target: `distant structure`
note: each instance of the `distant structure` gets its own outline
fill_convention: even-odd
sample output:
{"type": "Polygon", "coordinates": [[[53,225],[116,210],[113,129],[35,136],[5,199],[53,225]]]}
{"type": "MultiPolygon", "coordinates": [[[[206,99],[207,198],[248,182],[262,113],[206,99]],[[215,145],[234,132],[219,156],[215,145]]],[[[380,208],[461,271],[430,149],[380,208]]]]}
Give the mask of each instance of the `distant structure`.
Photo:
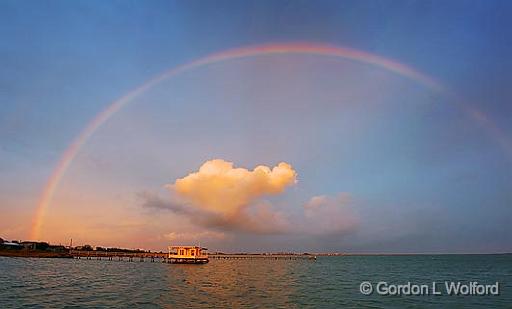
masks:
{"type": "Polygon", "coordinates": [[[208,263],[209,259],[207,254],[202,252],[208,250],[199,246],[168,246],[168,263],[184,263],[201,264],[208,263]]]}
{"type": "Polygon", "coordinates": [[[69,250],[63,246],[59,245],[51,245],[46,242],[22,241],[14,240],[10,242],[0,238],[0,256],[21,257],[42,257],[51,258],[55,257],[62,258],[71,258],[73,257],[69,254],[69,250]]]}

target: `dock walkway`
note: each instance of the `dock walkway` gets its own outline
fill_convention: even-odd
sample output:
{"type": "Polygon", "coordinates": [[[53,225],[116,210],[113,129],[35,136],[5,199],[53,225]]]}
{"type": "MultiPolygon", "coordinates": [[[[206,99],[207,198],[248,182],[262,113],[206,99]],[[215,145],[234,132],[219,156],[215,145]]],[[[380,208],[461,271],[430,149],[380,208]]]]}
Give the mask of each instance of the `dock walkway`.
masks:
{"type": "MultiPolygon", "coordinates": [[[[92,251],[85,251],[71,250],[70,254],[74,259],[101,260],[106,260],[111,261],[115,260],[120,261],[138,261],[143,262],[145,261],[169,263],[168,253],[160,252],[135,252],[131,253],[127,252],[92,251]]],[[[287,260],[316,260],[316,256],[312,255],[286,254],[209,254],[207,258],[219,260],[232,259],[242,260],[251,259],[287,260]]]]}

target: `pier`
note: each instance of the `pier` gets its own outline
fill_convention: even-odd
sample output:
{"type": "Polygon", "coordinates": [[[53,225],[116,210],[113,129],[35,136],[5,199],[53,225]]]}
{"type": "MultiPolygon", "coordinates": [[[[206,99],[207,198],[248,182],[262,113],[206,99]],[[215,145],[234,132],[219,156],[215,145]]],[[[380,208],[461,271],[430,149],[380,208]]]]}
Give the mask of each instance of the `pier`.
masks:
{"type": "Polygon", "coordinates": [[[128,252],[91,251],[71,250],[70,253],[71,256],[76,259],[96,260],[123,261],[138,261],[142,262],[146,261],[155,262],[163,262],[167,257],[167,253],[152,252],[148,252],[126,253],[128,252]]]}
{"type": "Polygon", "coordinates": [[[208,256],[212,259],[259,259],[282,260],[315,260],[317,259],[316,255],[310,255],[288,254],[211,254],[208,256]]]}
{"type": "MultiPolygon", "coordinates": [[[[88,251],[72,250],[68,253],[74,258],[77,259],[96,260],[117,261],[140,262],[152,262],[175,263],[175,257],[169,257],[169,254],[165,252],[144,252],[130,253],[122,252],[88,251]]],[[[215,260],[226,260],[230,259],[243,260],[315,260],[317,259],[316,255],[290,254],[209,254],[207,258],[215,260]]]]}

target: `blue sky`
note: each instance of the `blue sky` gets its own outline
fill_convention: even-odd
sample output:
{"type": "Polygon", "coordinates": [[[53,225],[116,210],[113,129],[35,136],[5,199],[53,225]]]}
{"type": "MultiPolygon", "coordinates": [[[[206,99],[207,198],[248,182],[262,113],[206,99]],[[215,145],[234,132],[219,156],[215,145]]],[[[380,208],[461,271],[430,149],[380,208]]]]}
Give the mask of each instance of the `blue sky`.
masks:
{"type": "MultiPolygon", "coordinates": [[[[233,61],[202,68],[165,82],[145,94],[113,118],[93,136],[66,175],[48,219],[47,231],[57,231],[59,214],[72,222],[86,217],[92,224],[83,226],[78,240],[104,245],[145,246],[143,239],[154,238],[149,245],[157,249],[167,241],[155,235],[169,234],[164,221],[149,227],[158,215],[173,221],[177,214],[140,209],[135,197],[144,192],[166,196],[162,186],[197,170],[205,160],[220,158],[250,169],[259,164],[272,166],[283,160],[290,163],[298,173],[299,184],[282,195],[267,198],[275,205],[292,208],[287,213],[292,217],[301,215],[302,207],[312,196],[350,193],[359,226],[342,235],[317,236],[240,234],[232,231],[211,231],[228,234],[226,239],[210,241],[221,249],[255,249],[243,246],[249,238],[262,247],[272,249],[285,244],[296,250],[491,252],[512,250],[510,238],[512,159],[482,128],[468,119],[449,102],[417,84],[382,70],[345,61],[336,62],[309,56],[278,56],[233,61]],[[86,237],[98,226],[106,226],[116,217],[123,217],[120,227],[128,236],[117,239],[86,237]],[[104,217],[89,203],[114,206],[104,217]],[[287,100],[302,102],[302,109],[293,111],[287,100]],[[299,76],[290,76],[291,67],[299,76]],[[341,101],[352,104],[332,104],[341,101]]],[[[0,16],[0,211],[11,220],[0,225],[0,237],[25,239],[40,192],[63,151],[93,117],[115,99],[163,71],[214,52],[247,45],[284,42],[315,42],[353,48],[396,60],[429,75],[471,102],[508,136],[512,136],[510,90],[512,41],[509,3],[505,1],[242,1],[73,1],[1,1],[0,16]]],[[[74,231],[64,229],[66,235],[46,234],[51,241],[66,241],[74,231]]]]}

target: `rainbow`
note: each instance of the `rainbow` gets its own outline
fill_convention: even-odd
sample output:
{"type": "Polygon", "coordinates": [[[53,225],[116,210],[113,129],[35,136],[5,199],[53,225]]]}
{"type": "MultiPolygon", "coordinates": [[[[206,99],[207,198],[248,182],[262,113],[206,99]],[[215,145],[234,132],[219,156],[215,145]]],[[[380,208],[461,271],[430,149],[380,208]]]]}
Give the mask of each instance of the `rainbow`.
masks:
{"type": "Polygon", "coordinates": [[[382,68],[415,81],[441,94],[451,97],[453,102],[457,105],[474,120],[488,130],[506,150],[512,152],[512,145],[500,129],[495,126],[483,113],[465,104],[458,98],[429,76],[423,74],[408,66],[380,56],[354,49],[336,46],[308,42],[306,43],[286,43],[257,45],[232,49],[208,55],[204,57],[171,69],[151,79],[113,102],[104,110],[97,115],[81,132],[64,152],[48,180],[39,198],[34,217],[30,234],[31,239],[38,239],[42,224],[47,210],[54,194],[64,174],[82,147],[100,126],[110,119],[114,114],[135,98],[162,81],[192,69],[224,61],[255,56],[274,55],[304,54],[342,58],[382,68]]]}

